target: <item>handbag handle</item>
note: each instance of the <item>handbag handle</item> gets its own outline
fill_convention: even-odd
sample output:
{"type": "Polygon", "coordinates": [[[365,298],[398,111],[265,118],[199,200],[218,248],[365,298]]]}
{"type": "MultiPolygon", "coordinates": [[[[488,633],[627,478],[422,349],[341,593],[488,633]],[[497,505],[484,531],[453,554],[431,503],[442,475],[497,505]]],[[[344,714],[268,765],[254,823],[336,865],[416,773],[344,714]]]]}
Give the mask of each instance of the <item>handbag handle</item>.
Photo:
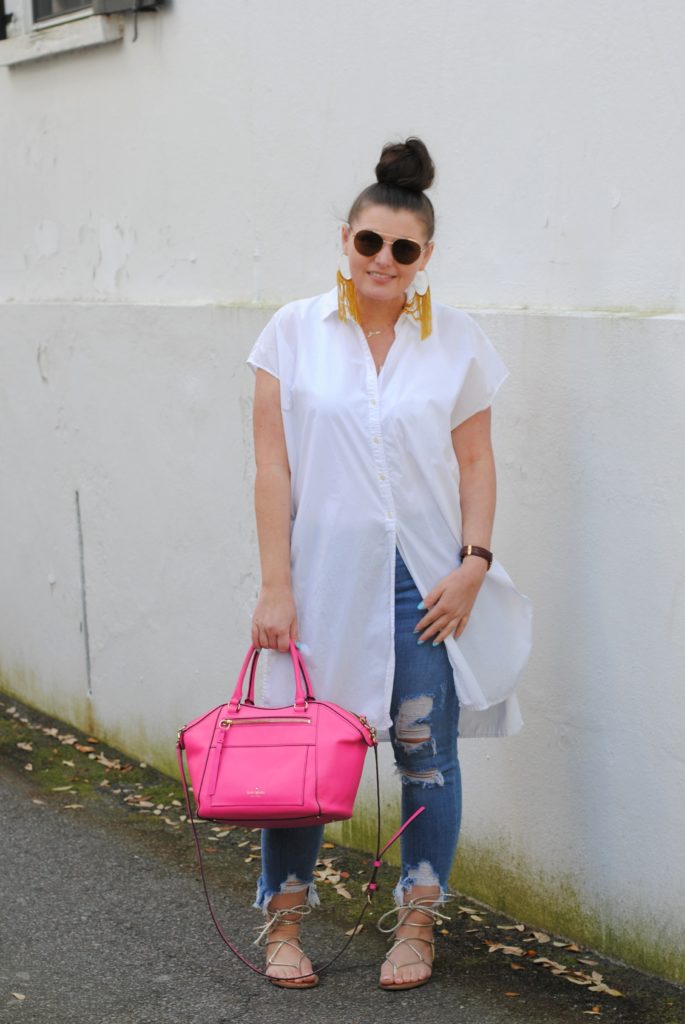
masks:
{"type": "MultiPolygon", "coordinates": [[[[248,651],[243,662],[233,694],[229,702],[229,709],[231,713],[236,713],[241,703],[254,704],[254,691],[257,663],[262,649],[250,644],[248,651]],[[247,696],[243,702],[244,679],[251,665],[247,696]]],[[[302,659],[292,640],[289,640],[290,654],[293,666],[295,679],[295,698],[294,707],[302,711],[306,710],[307,701],[313,698],[310,680],[302,659]]]]}

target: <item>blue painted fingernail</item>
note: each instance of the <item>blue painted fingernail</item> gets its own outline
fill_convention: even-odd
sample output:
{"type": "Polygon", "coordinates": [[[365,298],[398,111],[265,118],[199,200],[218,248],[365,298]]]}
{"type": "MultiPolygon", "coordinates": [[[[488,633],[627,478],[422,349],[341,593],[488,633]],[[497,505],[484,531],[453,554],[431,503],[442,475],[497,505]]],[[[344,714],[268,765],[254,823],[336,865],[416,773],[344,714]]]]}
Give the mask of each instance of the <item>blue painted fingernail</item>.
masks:
{"type": "Polygon", "coordinates": [[[427,608],[422,600],[417,606],[417,610],[424,610],[427,608]]]}
{"type": "Polygon", "coordinates": [[[301,644],[298,642],[296,642],[295,645],[298,650],[301,650],[301,644]]]}
{"type": "Polygon", "coordinates": [[[420,639],[418,640],[417,641],[417,645],[421,645],[424,644],[424,641],[420,639]]]}
{"type": "Polygon", "coordinates": [[[432,647],[436,647],[439,646],[440,642],[438,641],[433,641],[432,643],[432,647]]]}

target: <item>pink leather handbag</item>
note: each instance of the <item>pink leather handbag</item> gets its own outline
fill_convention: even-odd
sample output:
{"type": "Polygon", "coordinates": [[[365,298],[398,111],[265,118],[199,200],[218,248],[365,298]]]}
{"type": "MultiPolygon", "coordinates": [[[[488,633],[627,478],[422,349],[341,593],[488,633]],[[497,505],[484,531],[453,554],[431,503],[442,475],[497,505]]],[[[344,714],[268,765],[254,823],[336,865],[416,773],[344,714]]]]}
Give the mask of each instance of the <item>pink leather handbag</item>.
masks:
{"type": "Polygon", "coordinates": [[[316,700],[301,655],[291,641],[290,652],[294,670],[295,704],[277,708],[255,706],[254,689],[259,650],[250,645],[231,700],[189,723],[178,732],[177,753],[189,822],[192,828],[201,877],[210,914],[222,942],[253,972],[265,977],[267,973],[247,959],[225,935],[211,901],[183,761],[185,750],[198,817],[252,827],[289,827],[319,824],[351,817],[367,749],[373,747],[375,759],[377,818],[376,852],[363,906],[343,946],[327,963],[316,967],[317,974],[329,968],[349,946],[377,889],[377,876],[385,852],[425,808],[420,806],[381,849],[381,811],[376,732],[367,720],[332,703],[316,700]],[[243,699],[244,682],[249,669],[248,695],[243,699]]]}
{"type": "Polygon", "coordinates": [[[316,700],[302,657],[291,640],[290,651],[294,673],[295,702],[285,707],[261,707],[254,705],[254,689],[259,650],[251,645],[245,658],[230,702],[220,705],[182,728],[178,734],[178,759],[183,774],[181,751],[185,750],[198,817],[254,827],[289,827],[322,824],[351,817],[367,749],[376,745],[376,732],[366,719],[330,702],[316,700]],[[249,671],[248,693],[243,700],[245,678],[249,671]]]}

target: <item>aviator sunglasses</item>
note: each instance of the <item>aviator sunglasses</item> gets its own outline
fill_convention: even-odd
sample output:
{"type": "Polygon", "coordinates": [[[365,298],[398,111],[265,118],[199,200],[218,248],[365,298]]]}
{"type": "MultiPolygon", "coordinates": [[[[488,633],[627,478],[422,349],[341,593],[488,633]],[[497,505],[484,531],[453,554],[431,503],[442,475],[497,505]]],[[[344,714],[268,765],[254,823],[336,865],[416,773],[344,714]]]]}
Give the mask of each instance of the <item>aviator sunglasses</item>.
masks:
{"type": "MultiPolygon", "coordinates": [[[[372,257],[381,251],[385,241],[389,242],[393,236],[382,236],[375,231],[368,229],[361,229],[357,231],[352,230],[351,234],[355,248],[360,255],[367,257],[372,257]]],[[[417,261],[427,247],[412,238],[395,238],[391,243],[392,258],[398,263],[404,265],[410,265],[417,261]]]]}

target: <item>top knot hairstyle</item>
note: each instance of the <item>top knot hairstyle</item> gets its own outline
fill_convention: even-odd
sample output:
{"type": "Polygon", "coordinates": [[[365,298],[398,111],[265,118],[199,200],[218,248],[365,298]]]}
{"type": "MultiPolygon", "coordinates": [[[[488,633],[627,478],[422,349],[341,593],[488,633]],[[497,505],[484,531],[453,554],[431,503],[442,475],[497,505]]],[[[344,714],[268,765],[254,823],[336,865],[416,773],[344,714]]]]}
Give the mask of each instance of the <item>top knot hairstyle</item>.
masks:
{"type": "Polygon", "coordinates": [[[435,175],[435,167],[425,144],[417,137],[410,137],[403,143],[389,143],[384,146],[375,170],[377,182],[367,187],[358,195],[349,211],[348,223],[352,223],[362,209],[370,205],[383,205],[398,210],[408,210],[416,214],[425,224],[428,241],[432,240],[435,228],[435,216],[432,203],[424,191],[431,186],[435,175]]]}

